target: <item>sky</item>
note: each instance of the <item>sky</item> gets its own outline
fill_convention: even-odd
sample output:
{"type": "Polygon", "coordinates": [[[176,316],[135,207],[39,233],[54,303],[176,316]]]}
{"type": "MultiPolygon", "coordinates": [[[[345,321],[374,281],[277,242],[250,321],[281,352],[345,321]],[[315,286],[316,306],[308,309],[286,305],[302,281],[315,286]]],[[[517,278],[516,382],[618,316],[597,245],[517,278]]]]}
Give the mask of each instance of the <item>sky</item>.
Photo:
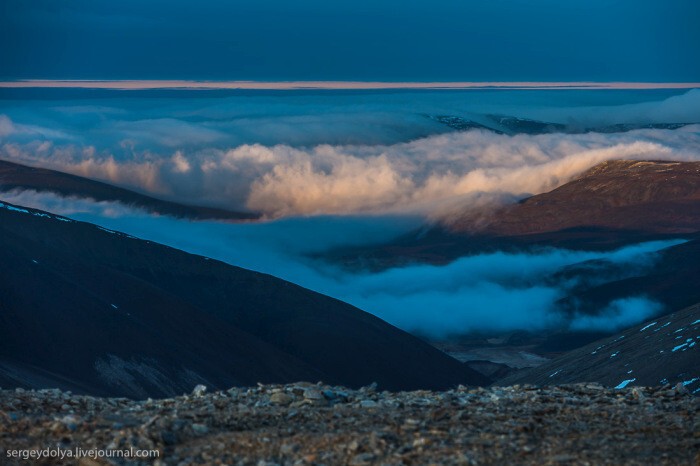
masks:
{"type": "Polygon", "coordinates": [[[64,0],[3,0],[0,4],[0,79],[166,79],[233,80],[487,81],[585,81],[700,82],[700,27],[700,3],[695,0],[652,1],[648,0],[435,0],[429,1],[368,0],[338,1],[304,0],[293,2],[282,0],[203,0],[198,2],[177,0],[64,0]]]}

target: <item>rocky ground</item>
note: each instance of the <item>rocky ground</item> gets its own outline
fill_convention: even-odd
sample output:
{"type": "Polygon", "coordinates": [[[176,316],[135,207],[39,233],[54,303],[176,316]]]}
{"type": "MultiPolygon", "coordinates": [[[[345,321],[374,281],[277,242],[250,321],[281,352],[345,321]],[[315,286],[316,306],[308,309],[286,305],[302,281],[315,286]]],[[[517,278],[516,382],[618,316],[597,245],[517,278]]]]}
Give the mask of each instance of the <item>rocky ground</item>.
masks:
{"type": "Polygon", "coordinates": [[[700,464],[700,399],[689,394],[682,386],[612,390],[593,383],[543,388],[524,386],[484,388],[462,388],[444,392],[419,391],[398,393],[378,392],[372,387],[354,390],[317,384],[267,385],[248,389],[234,388],[225,392],[208,393],[201,385],[190,395],[160,400],[137,401],[71,395],[57,390],[27,391],[18,389],[0,391],[0,464],[160,464],[175,465],[206,464],[251,465],[296,464],[540,464],[700,464]],[[25,461],[13,455],[16,450],[39,450],[49,448],[69,450],[78,449],[121,449],[158,450],[159,459],[134,461],[122,459],[36,459],[25,461]]]}

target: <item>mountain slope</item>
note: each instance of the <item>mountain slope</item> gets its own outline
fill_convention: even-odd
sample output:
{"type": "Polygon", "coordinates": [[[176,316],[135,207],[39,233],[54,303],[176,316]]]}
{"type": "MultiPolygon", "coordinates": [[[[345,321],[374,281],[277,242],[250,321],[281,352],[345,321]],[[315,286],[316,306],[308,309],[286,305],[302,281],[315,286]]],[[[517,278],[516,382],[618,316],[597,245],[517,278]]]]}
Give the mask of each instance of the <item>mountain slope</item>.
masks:
{"type": "Polygon", "coordinates": [[[383,245],[360,248],[348,248],[332,251],[324,256],[329,260],[345,264],[349,267],[359,266],[378,269],[415,262],[443,264],[463,256],[499,250],[510,251],[546,247],[555,247],[584,250],[609,250],[633,243],[670,238],[694,238],[700,235],[700,162],[675,162],[618,160],[601,163],[571,181],[552,191],[527,198],[517,203],[498,208],[474,209],[464,206],[463,210],[434,225],[430,225],[383,245]]]}
{"type": "Polygon", "coordinates": [[[172,216],[180,218],[237,220],[254,219],[259,215],[248,212],[238,212],[215,208],[182,204],[158,199],[126,189],[98,181],[49,169],[31,167],[11,162],[0,160],[0,192],[5,192],[13,190],[31,190],[39,192],[49,192],[64,196],[69,196],[92,199],[96,201],[111,201],[144,209],[152,213],[172,216]]]}
{"type": "Polygon", "coordinates": [[[683,383],[691,392],[700,393],[700,303],[684,309],[633,327],[619,334],[597,341],[568,353],[541,366],[523,371],[498,381],[498,385],[522,384],[551,385],[584,382],[596,382],[612,387],[637,386],[650,386],[683,383]]]}
{"type": "Polygon", "coordinates": [[[700,281],[700,238],[660,250],[653,266],[626,275],[609,264],[591,267],[587,264],[566,270],[562,275],[578,282],[568,296],[560,301],[562,308],[572,312],[593,313],[594,310],[603,308],[612,301],[630,296],[645,296],[663,304],[666,309],[671,310],[684,308],[700,301],[700,289],[697,285],[700,281]],[[617,274],[618,278],[601,282],[600,277],[615,277],[617,274]]]}
{"type": "Polygon", "coordinates": [[[300,380],[321,380],[355,387],[375,382],[387,389],[445,388],[459,384],[487,384],[484,377],[418,339],[354,307],[268,275],[248,271],[213,260],[35,210],[2,204],[0,215],[0,386],[48,386],[64,386],[85,392],[135,397],[162,396],[189,390],[198,382],[214,387],[300,380]]]}
{"type": "Polygon", "coordinates": [[[469,214],[449,225],[452,231],[478,231],[482,234],[501,236],[532,235],[583,227],[617,230],[627,230],[661,234],[678,234],[700,231],[700,162],[674,162],[617,160],[606,162],[597,165],[570,182],[547,193],[532,196],[518,203],[497,210],[488,218],[480,217],[482,225],[474,225],[469,214]]]}

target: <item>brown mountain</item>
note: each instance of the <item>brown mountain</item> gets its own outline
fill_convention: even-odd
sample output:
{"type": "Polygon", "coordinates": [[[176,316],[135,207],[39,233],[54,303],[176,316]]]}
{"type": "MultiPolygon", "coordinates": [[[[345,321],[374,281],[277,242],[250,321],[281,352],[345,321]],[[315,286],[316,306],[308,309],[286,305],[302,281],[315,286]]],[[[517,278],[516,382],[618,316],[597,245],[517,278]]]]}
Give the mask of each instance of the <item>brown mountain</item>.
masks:
{"type": "Polygon", "coordinates": [[[682,234],[700,231],[700,162],[620,161],[605,162],[595,166],[572,181],[550,192],[530,197],[516,204],[498,209],[487,218],[480,216],[481,224],[475,225],[469,214],[448,225],[451,232],[478,232],[482,234],[497,236],[512,236],[537,235],[583,227],[613,230],[641,231],[652,234],[682,234]]]}
{"type": "Polygon", "coordinates": [[[218,208],[191,205],[162,200],[103,182],[93,180],[83,177],[48,169],[31,167],[11,162],[0,160],[0,192],[5,192],[13,190],[31,190],[39,192],[51,192],[65,197],[70,196],[95,200],[117,202],[130,206],[138,207],[152,213],[176,217],[200,220],[209,219],[234,220],[251,220],[259,217],[257,213],[232,211],[218,208]]]}
{"type": "Polygon", "coordinates": [[[390,243],[366,248],[350,248],[333,251],[327,255],[330,260],[346,264],[350,267],[382,268],[414,262],[446,263],[462,256],[498,250],[516,250],[552,246],[572,249],[607,250],[638,242],[668,238],[695,238],[700,231],[700,162],[629,161],[621,160],[605,162],[595,166],[577,178],[552,191],[527,198],[517,203],[490,210],[466,210],[439,223],[408,234],[390,243]]]}
{"type": "Polygon", "coordinates": [[[105,394],[138,398],[167,396],[189,391],[199,382],[215,389],[263,382],[322,381],[356,387],[376,382],[384,389],[446,388],[460,384],[486,384],[489,380],[420,340],[355,307],[276,278],[111,231],[36,210],[0,203],[0,387],[61,387],[84,393],[105,394]]]}

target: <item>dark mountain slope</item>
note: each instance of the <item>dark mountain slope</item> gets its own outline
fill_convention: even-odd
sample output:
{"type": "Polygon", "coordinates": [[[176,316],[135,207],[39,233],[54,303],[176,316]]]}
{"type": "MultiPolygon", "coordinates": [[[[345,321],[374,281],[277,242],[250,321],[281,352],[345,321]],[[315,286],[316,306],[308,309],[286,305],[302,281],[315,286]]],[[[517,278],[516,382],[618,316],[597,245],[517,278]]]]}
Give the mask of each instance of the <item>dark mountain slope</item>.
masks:
{"type": "Polygon", "coordinates": [[[600,340],[570,352],[542,366],[522,371],[498,381],[499,385],[521,384],[552,385],[582,382],[598,382],[606,386],[619,387],[638,385],[647,386],[682,383],[691,391],[700,394],[700,303],[677,312],[640,324],[614,336],[600,340]]]}
{"type": "Polygon", "coordinates": [[[48,377],[54,385],[80,389],[84,392],[114,394],[134,397],[159,396],[190,390],[197,382],[220,388],[234,385],[301,380],[322,380],[356,387],[376,381],[385,389],[445,388],[459,384],[482,384],[489,381],[429,345],[352,306],[267,275],[252,272],[167,247],[29,209],[3,204],[0,208],[0,386],[44,386],[48,377]]]}
{"type": "Polygon", "coordinates": [[[102,182],[53,170],[32,167],[0,160],[0,191],[21,190],[33,190],[39,192],[49,192],[64,196],[71,196],[92,199],[96,201],[110,201],[140,208],[152,213],[199,220],[208,219],[237,220],[256,219],[259,215],[248,212],[238,212],[215,208],[182,204],[158,199],[126,189],[118,187],[102,182]]]}
{"type": "Polygon", "coordinates": [[[558,279],[574,279],[579,283],[568,296],[561,301],[562,309],[574,312],[593,313],[597,309],[603,308],[611,301],[631,296],[645,296],[664,304],[665,310],[681,309],[700,301],[700,240],[696,239],[688,242],[667,248],[659,252],[658,259],[652,267],[640,269],[627,276],[610,264],[599,267],[590,267],[586,264],[565,270],[558,279]],[[599,280],[607,275],[613,278],[616,274],[620,278],[608,280],[599,280]]]}

